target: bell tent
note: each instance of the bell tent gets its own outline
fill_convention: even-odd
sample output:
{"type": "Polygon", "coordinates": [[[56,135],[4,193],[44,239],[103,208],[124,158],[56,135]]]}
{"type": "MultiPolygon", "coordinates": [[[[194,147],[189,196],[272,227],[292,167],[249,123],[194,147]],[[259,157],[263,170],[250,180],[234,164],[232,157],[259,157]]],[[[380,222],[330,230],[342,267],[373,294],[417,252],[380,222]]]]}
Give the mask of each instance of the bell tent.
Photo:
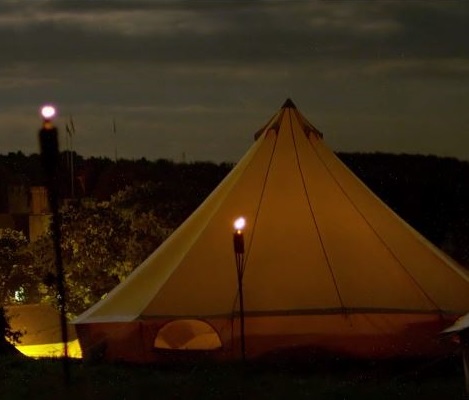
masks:
{"type": "Polygon", "coordinates": [[[469,311],[469,280],[464,270],[407,224],[368,189],[337,157],[324,143],[322,134],[300,113],[290,99],[255,136],[255,142],[229,174],[191,216],[123,282],[74,321],[85,358],[99,353],[107,359],[118,359],[136,362],[154,362],[169,356],[202,352],[221,359],[240,358],[240,339],[245,338],[245,355],[251,357],[293,350],[311,349],[356,357],[395,357],[439,354],[450,349],[438,334],[459,316],[469,311]],[[233,244],[233,222],[239,215],[245,218],[246,226],[243,232],[244,256],[241,260],[243,309],[240,314],[237,269],[233,244]],[[243,321],[244,334],[239,333],[243,321]]]}
{"type": "MultiPolygon", "coordinates": [[[[20,342],[14,345],[20,352],[27,356],[35,358],[39,358],[64,357],[64,350],[59,313],[52,306],[44,304],[25,304],[23,305],[11,305],[6,307],[7,314],[10,320],[9,322],[12,330],[21,332],[20,342]]],[[[81,351],[76,334],[74,326],[68,326],[68,331],[67,356],[74,358],[81,358],[81,351]]]]}

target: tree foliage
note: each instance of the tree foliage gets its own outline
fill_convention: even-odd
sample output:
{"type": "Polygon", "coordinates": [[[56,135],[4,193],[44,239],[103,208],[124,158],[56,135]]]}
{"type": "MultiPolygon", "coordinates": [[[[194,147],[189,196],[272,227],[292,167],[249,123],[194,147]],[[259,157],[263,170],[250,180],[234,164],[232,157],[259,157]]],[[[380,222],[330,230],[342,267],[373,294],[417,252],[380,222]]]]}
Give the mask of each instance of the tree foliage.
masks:
{"type": "MultiPolygon", "coordinates": [[[[89,200],[67,205],[61,211],[62,258],[64,267],[68,310],[69,314],[74,315],[83,311],[96,302],[126,278],[165,238],[169,232],[163,225],[152,210],[147,211],[134,207],[131,195],[134,189],[130,188],[113,197],[110,201],[99,201],[89,200]]],[[[51,236],[46,236],[32,244],[32,252],[36,255],[35,264],[42,276],[46,278],[38,288],[44,300],[52,303],[56,303],[55,268],[51,236]]]]}
{"type": "Polygon", "coordinates": [[[7,228],[0,230],[0,304],[12,303],[19,300],[23,301],[27,300],[29,294],[37,283],[36,275],[32,265],[32,257],[28,247],[28,241],[22,232],[7,228]]]}

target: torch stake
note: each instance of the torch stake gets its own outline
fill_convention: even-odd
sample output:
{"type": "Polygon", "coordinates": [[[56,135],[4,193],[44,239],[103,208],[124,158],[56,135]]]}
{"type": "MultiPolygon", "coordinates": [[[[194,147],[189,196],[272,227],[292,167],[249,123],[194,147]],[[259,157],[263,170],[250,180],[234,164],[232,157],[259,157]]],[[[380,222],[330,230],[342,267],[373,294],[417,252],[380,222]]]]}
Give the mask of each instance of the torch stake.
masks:
{"type": "Polygon", "coordinates": [[[63,361],[63,369],[65,382],[68,384],[70,380],[70,375],[68,357],[68,335],[66,315],[66,294],[64,280],[64,273],[61,249],[61,231],[60,227],[61,223],[60,218],[58,200],[58,172],[59,160],[58,133],[56,128],[47,120],[45,120],[42,128],[39,132],[39,138],[40,144],[42,165],[47,178],[47,186],[52,216],[52,220],[51,227],[55,254],[56,272],[56,284],[60,315],[61,334],[64,352],[63,361]]]}
{"type": "Polygon", "coordinates": [[[236,264],[238,285],[239,301],[240,323],[240,329],[241,351],[242,360],[244,363],[246,358],[245,343],[245,337],[244,304],[243,285],[244,263],[244,237],[242,231],[236,231],[233,236],[233,240],[235,256],[236,264]]]}

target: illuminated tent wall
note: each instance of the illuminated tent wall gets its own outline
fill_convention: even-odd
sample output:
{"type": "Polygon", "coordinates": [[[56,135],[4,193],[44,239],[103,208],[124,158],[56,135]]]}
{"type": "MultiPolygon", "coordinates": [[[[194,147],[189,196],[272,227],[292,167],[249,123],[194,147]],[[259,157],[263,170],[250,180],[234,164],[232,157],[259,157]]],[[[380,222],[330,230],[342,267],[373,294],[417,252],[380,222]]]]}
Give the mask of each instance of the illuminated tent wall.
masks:
{"type": "MultiPolygon", "coordinates": [[[[10,325],[13,331],[21,331],[24,335],[20,338],[21,342],[15,346],[22,353],[33,358],[52,357],[62,357],[64,354],[64,348],[62,340],[59,314],[53,307],[43,304],[30,304],[28,305],[16,305],[6,307],[7,314],[10,319],[10,325]]],[[[81,351],[74,326],[68,326],[68,356],[75,358],[81,358],[81,351]]]]}
{"type": "Polygon", "coordinates": [[[99,351],[107,358],[134,361],[154,361],[167,355],[170,349],[211,349],[218,357],[239,358],[239,320],[236,271],[232,239],[232,223],[240,214],[246,217],[244,291],[246,323],[246,349],[248,357],[295,348],[309,348],[362,357],[381,357],[432,354],[447,350],[438,338],[438,332],[450,325],[457,316],[469,311],[469,281],[463,270],[401,219],[381,201],[346,167],[324,143],[321,133],[306,120],[291,101],[287,102],[256,135],[256,141],[237,165],[206,200],[174,233],[170,238],[104,299],[74,320],[85,357],[99,351]]]}

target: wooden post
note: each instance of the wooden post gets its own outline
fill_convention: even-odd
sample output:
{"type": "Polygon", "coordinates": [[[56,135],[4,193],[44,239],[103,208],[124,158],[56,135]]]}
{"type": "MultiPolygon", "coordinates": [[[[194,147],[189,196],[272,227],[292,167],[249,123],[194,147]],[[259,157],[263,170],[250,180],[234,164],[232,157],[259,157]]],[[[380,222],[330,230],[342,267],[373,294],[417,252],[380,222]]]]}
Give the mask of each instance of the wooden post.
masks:
{"type": "Polygon", "coordinates": [[[465,391],[466,397],[469,398],[469,329],[463,329],[458,333],[461,345],[463,362],[465,391]]]}

